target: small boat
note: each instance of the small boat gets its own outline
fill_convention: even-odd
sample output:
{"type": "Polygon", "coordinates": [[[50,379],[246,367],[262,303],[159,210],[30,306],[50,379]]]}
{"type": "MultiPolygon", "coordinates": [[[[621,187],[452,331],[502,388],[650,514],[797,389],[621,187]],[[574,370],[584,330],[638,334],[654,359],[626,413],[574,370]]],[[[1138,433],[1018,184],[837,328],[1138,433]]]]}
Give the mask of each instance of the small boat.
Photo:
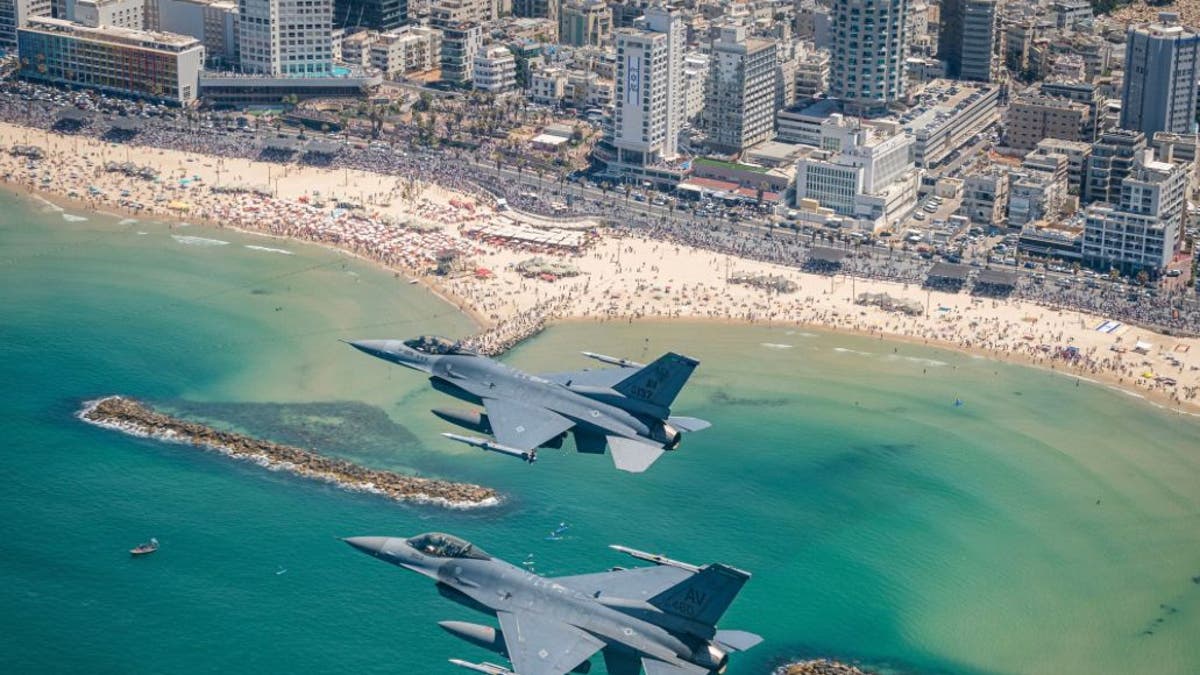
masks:
{"type": "Polygon", "coordinates": [[[130,550],[130,555],[137,556],[147,555],[157,551],[159,547],[159,543],[156,538],[152,538],[147,542],[143,543],[130,550]]]}
{"type": "Polygon", "coordinates": [[[563,539],[563,535],[571,526],[564,522],[560,522],[559,526],[552,531],[545,539],[549,541],[558,541],[563,539]]]}

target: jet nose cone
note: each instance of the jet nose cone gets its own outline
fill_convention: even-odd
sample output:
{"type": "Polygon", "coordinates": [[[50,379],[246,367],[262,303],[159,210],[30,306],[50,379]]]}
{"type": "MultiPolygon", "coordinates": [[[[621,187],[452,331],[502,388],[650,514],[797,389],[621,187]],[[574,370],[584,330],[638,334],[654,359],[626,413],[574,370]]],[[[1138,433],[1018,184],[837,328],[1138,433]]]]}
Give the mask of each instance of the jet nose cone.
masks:
{"type": "Polygon", "coordinates": [[[360,551],[369,555],[376,556],[382,553],[385,546],[390,538],[377,536],[360,536],[358,537],[349,537],[343,539],[347,544],[360,551]]]}
{"type": "Polygon", "coordinates": [[[387,340],[356,340],[348,343],[357,350],[373,356],[380,356],[387,351],[387,340]]]}

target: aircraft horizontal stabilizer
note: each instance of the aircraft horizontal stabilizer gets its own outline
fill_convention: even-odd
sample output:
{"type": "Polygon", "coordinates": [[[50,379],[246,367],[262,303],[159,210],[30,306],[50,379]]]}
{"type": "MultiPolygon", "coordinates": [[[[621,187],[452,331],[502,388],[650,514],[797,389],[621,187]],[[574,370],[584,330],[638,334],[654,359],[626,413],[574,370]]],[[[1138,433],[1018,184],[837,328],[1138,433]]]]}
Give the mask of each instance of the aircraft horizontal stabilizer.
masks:
{"type": "Polygon", "coordinates": [[[699,418],[679,416],[670,416],[667,421],[670,425],[684,432],[695,432],[704,430],[712,426],[710,422],[699,418]]]}
{"type": "Polygon", "coordinates": [[[746,651],[761,643],[763,639],[761,636],[744,631],[736,630],[717,630],[713,640],[727,651],[746,651]]]}
{"type": "Polygon", "coordinates": [[[648,469],[665,451],[662,447],[640,441],[617,436],[608,436],[608,448],[617,469],[633,473],[641,473],[648,469]]]}

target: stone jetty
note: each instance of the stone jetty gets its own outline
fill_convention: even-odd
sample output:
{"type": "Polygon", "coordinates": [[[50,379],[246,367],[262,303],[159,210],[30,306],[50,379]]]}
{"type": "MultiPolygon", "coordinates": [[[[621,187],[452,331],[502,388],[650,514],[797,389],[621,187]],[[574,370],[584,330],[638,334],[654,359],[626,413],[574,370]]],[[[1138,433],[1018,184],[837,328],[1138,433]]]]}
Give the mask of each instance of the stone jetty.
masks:
{"type": "Polygon", "coordinates": [[[812,659],[793,663],[777,668],[772,675],[872,675],[867,671],[862,670],[854,666],[826,659],[812,659]]]}
{"type": "Polygon", "coordinates": [[[252,461],[268,469],[286,471],[292,474],[337,485],[349,491],[367,492],[384,496],[395,501],[431,504],[453,508],[468,508],[493,506],[499,503],[499,495],[492,489],[472,484],[417,477],[361,466],[345,460],[327,457],[299,448],[214,429],[201,424],[173,418],[132,399],[120,396],[111,396],[87,403],[77,416],[89,423],[135,435],[213,450],[230,457],[252,461]]]}

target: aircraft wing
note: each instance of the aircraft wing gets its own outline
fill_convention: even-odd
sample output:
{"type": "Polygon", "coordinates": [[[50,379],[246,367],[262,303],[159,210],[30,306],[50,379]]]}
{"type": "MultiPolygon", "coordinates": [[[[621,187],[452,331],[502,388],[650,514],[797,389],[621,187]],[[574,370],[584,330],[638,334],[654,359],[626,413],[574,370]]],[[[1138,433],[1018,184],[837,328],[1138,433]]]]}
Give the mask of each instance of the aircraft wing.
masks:
{"type": "Polygon", "coordinates": [[[551,382],[565,386],[571,385],[590,386],[605,388],[611,388],[631,375],[636,369],[618,367],[614,368],[585,369],[565,372],[540,374],[539,376],[551,382]]]}
{"type": "Polygon", "coordinates": [[[489,398],[483,400],[493,435],[500,444],[524,451],[530,451],[573,427],[574,423],[565,417],[549,410],[527,405],[507,399],[489,398]]]}
{"type": "Polygon", "coordinates": [[[693,572],[675,567],[663,565],[554,578],[554,581],[567,587],[587,594],[593,597],[613,597],[634,600],[647,600],[656,596],[692,576],[693,572]]]}
{"type": "Polygon", "coordinates": [[[530,613],[500,611],[496,613],[500,623],[509,659],[512,663],[514,671],[520,675],[565,675],[605,646],[604,642],[581,630],[565,623],[530,613]]]}

